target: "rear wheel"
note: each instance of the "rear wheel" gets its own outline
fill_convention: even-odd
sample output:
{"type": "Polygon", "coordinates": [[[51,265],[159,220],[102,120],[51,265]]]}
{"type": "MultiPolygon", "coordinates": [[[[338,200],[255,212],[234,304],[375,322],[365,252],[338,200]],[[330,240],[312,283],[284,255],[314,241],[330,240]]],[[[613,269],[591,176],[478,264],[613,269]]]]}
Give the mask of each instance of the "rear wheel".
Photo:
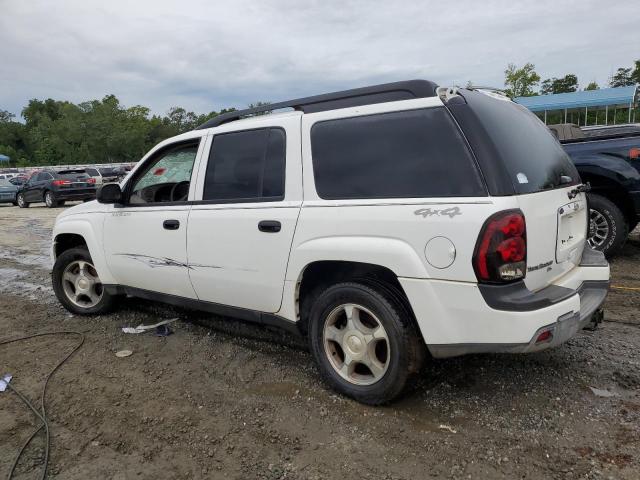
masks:
{"type": "Polygon", "coordinates": [[[47,191],[44,196],[44,201],[47,207],[50,208],[54,208],[58,206],[58,202],[55,198],[55,197],[51,191],[47,191]]]}
{"type": "Polygon", "coordinates": [[[330,287],[319,296],[312,307],[310,315],[309,336],[310,347],[323,377],[334,389],[363,403],[374,405],[387,403],[401,394],[413,374],[419,371],[423,361],[425,347],[412,320],[394,298],[385,294],[380,290],[358,283],[342,283],[330,287]]]}
{"type": "Polygon", "coordinates": [[[28,208],[30,204],[26,202],[24,198],[24,194],[20,193],[17,196],[16,200],[17,204],[20,208],[28,208]]]}
{"type": "Polygon", "coordinates": [[[589,197],[590,217],[588,242],[591,247],[602,252],[609,257],[615,255],[623,246],[627,238],[629,230],[628,224],[621,210],[612,202],[608,199],[602,196],[590,193],[589,197]]]}
{"type": "Polygon", "coordinates": [[[59,255],[53,267],[52,276],[53,289],[58,299],[65,308],[72,313],[88,315],[107,313],[113,306],[115,298],[105,290],[96,270],[88,250],[82,247],[78,247],[66,251],[59,255]]]}

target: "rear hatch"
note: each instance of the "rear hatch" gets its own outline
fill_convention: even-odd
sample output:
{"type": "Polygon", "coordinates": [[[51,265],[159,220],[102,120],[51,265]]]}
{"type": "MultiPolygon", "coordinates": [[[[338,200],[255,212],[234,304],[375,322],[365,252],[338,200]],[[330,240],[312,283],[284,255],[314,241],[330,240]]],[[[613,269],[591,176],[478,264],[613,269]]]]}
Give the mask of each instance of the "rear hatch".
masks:
{"type": "Polygon", "coordinates": [[[60,181],[58,187],[62,190],[86,190],[95,188],[95,180],[88,175],[85,170],[80,169],[76,170],[66,170],[58,172],[58,180],[60,181]]]}
{"type": "Polygon", "coordinates": [[[461,126],[475,153],[491,194],[495,196],[516,196],[517,202],[525,217],[527,244],[527,271],[524,284],[531,290],[541,289],[568,272],[580,263],[586,240],[588,219],[586,195],[575,190],[581,183],[577,170],[556,139],[539,119],[527,109],[501,96],[463,90],[462,94],[467,103],[449,107],[461,126]]]}

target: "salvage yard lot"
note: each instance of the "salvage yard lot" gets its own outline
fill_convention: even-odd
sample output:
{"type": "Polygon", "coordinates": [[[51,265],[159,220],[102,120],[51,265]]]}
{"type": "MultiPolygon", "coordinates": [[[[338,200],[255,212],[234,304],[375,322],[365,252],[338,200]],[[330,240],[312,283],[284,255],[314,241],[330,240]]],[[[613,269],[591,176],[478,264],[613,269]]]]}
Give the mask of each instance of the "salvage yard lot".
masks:
{"type": "MultiPolygon", "coordinates": [[[[50,287],[48,250],[53,222],[60,210],[36,206],[26,209],[0,206],[0,340],[54,330],[75,330],[87,333],[83,348],[50,380],[47,404],[53,433],[49,477],[63,479],[180,479],[203,478],[246,479],[286,479],[557,478],[640,478],[640,237],[637,231],[612,266],[612,291],[605,305],[605,322],[597,332],[583,332],[559,349],[525,356],[481,355],[429,362],[413,391],[391,406],[372,408],[338,396],[322,383],[309,354],[298,339],[237,322],[127,298],[113,315],[90,318],[71,316],[57,302],[50,287]],[[150,333],[136,336],[122,333],[120,328],[177,317],[173,335],[162,339],[150,333]],[[116,358],[116,350],[132,349],[131,357],[116,358]]],[[[0,347],[0,371],[14,374],[13,385],[37,404],[46,374],[71,350],[78,339],[63,336],[37,338],[0,347]]],[[[16,454],[35,426],[34,417],[12,392],[0,393],[0,477],[5,478],[16,454]]],[[[35,478],[44,452],[40,436],[19,465],[17,478],[35,478]]]]}

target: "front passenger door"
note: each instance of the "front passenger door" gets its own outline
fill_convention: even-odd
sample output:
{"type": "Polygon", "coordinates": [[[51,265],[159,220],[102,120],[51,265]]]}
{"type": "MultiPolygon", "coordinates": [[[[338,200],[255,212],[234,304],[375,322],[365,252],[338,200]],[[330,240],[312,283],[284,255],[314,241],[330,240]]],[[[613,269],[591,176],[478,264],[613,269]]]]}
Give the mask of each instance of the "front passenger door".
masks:
{"type": "Polygon", "coordinates": [[[187,298],[196,298],[195,293],[189,280],[186,247],[187,224],[190,206],[188,200],[192,178],[199,154],[201,136],[189,140],[164,146],[153,153],[132,176],[123,189],[124,205],[116,206],[106,215],[104,227],[104,250],[112,274],[120,285],[187,298]]]}

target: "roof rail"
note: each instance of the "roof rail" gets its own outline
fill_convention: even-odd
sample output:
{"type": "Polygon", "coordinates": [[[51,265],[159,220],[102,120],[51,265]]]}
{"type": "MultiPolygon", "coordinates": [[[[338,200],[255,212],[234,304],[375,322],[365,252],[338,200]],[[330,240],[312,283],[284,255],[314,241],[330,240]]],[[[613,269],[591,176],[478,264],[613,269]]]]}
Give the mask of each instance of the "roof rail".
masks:
{"type": "Polygon", "coordinates": [[[437,83],[426,80],[409,80],[347,90],[263,105],[253,108],[224,113],[215,117],[196,128],[205,129],[215,127],[248,116],[280,109],[289,108],[307,113],[311,113],[386,102],[436,96],[437,83]]]}

